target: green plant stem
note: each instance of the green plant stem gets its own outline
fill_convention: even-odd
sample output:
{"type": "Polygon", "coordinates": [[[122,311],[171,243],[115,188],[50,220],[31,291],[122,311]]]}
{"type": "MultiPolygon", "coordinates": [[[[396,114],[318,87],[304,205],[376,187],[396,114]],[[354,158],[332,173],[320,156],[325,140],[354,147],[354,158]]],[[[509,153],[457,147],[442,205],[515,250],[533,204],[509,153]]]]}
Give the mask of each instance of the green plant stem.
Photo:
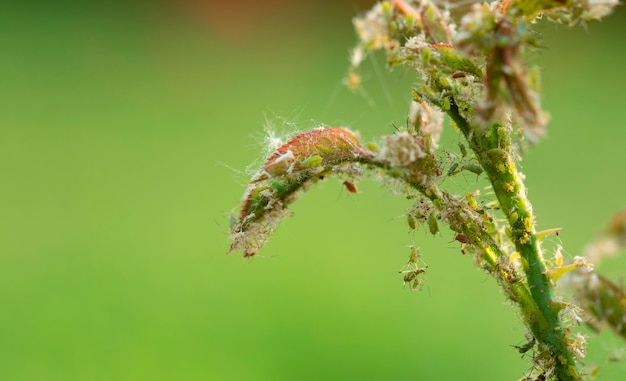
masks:
{"type": "MultiPolygon", "coordinates": [[[[554,360],[555,374],[558,380],[576,380],[580,379],[576,366],[575,356],[567,344],[565,333],[554,298],[553,291],[535,236],[531,206],[526,197],[526,190],[510,153],[510,133],[498,133],[502,126],[493,125],[485,129],[471,126],[455,103],[451,102],[448,113],[467,139],[470,146],[474,151],[481,165],[487,174],[502,210],[509,221],[511,232],[510,236],[521,258],[529,289],[536,308],[531,308],[541,314],[531,318],[530,327],[532,333],[540,344],[547,346],[554,360]]],[[[522,313],[531,306],[521,304],[522,313]]]]}

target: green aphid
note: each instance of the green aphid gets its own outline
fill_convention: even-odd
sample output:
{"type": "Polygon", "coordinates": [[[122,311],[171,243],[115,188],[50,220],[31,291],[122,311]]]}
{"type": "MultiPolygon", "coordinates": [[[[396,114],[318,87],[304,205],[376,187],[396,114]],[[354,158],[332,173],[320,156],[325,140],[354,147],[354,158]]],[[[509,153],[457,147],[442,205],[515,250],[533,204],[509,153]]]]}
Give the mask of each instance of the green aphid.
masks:
{"type": "Polygon", "coordinates": [[[270,183],[269,187],[272,192],[278,197],[280,198],[285,192],[289,191],[290,187],[289,188],[289,183],[282,181],[278,180],[270,183]]]}
{"type": "Polygon", "coordinates": [[[465,158],[467,155],[467,150],[464,144],[460,142],[459,141],[458,145],[461,152],[462,157],[465,158]]]}
{"type": "Polygon", "coordinates": [[[379,148],[376,144],[372,143],[367,143],[366,146],[369,151],[376,153],[378,153],[380,149],[379,148]]]}
{"type": "Polygon", "coordinates": [[[411,289],[416,289],[420,288],[422,284],[422,280],[420,279],[419,275],[425,273],[428,266],[423,267],[419,267],[418,263],[420,260],[419,250],[412,245],[410,248],[410,255],[404,270],[399,272],[403,274],[403,280],[405,284],[409,284],[411,289]]]}
{"type": "Polygon", "coordinates": [[[420,256],[419,253],[419,249],[414,246],[410,246],[410,254],[409,259],[407,263],[410,264],[417,264],[418,261],[420,256]]]}
{"type": "Polygon", "coordinates": [[[459,165],[458,163],[453,163],[450,167],[447,173],[447,176],[450,176],[456,173],[456,171],[459,165]]]}
{"type": "MultiPolygon", "coordinates": [[[[440,76],[439,78],[438,76],[438,81],[441,87],[445,89],[449,89],[451,88],[451,84],[447,77],[445,76],[440,76]]],[[[449,107],[448,108],[449,110],[449,107]]]]}
{"type": "Polygon", "coordinates": [[[428,66],[430,63],[431,57],[431,53],[430,49],[426,48],[425,48],[421,50],[421,55],[422,63],[424,66],[428,66]]]}
{"type": "Polygon", "coordinates": [[[435,215],[435,213],[431,213],[428,218],[428,224],[430,233],[434,235],[438,233],[439,231],[439,229],[437,219],[435,215]]]}
{"type": "Polygon", "coordinates": [[[390,33],[393,37],[394,36],[398,35],[398,26],[396,22],[394,21],[390,21],[389,24],[390,33]]]}
{"type": "Polygon", "coordinates": [[[513,232],[510,227],[506,226],[505,229],[505,234],[508,238],[512,240],[514,239],[513,232]]]}
{"type": "Polygon", "coordinates": [[[461,169],[462,170],[467,170],[477,175],[478,175],[482,174],[483,170],[481,166],[477,164],[464,164],[461,169]]]}
{"type": "Polygon", "coordinates": [[[499,138],[506,138],[508,134],[507,133],[506,129],[503,127],[498,127],[496,131],[499,138]]]}
{"type": "Polygon", "coordinates": [[[392,12],[391,5],[388,1],[386,1],[381,4],[382,8],[383,17],[387,20],[391,20],[392,16],[392,12]]]}
{"type": "Polygon", "coordinates": [[[531,349],[532,349],[535,344],[535,338],[533,337],[529,342],[523,345],[519,346],[513,346],[517,349],[520,354],[523,354],[527,352],[531,349]]]}
{"type": "Polygon", "coordinates": [[[313,155],[306,158],[300,162],[300,166],[303,168],[312,168],[317,167],[321,165],[323,161],[323,158],[319,155],[313,155]]]}
{"type": "Polygon", "coordinates": [[[475,76],[482,76],[482,72],[480,68],[470,59],[462,56],[455,50],[447,47],[438,49],[443,64],[458,71],[459,71],[471,74],[475,76]]]}
{"type": "Polygon", "coordinates": [[[511,226],[513,226],[518,222],[519,218],[519,216],[517,212],[512,212],[509,216],[509,222],[511,226]]]}
{"type": "Polygon", "coordinates": [[[426,269],[420,268],[416,268],[416,269],[408,271],[404,273],[403,281],[406,283],[410,284],[411,289],[417,289],[422,283],[418,277],[418,275],[419,275],[426,272],[426,269]]]}
{"type": "Polygon", "coordinates": [[[434,205],[437,210],[442,210],[444,205],[443,201],[442,201],[439,199],[435,199],[433,202],[434,205]]]}
{"type": "Polygon", "coordinates": [[[451,106],[450,99],[448,97],[444,97],[443,100],[441,107],[442,107],[443,111],[449,111],[451,106]]]}
{"type": "Polygon", "coordinates": [[[407,223],[409,227],[409,231],[410,229],[412,231],[416,229],[416,223],[415,219],[412,214],[407,214],[407,223]]]}
{"type": "Polygon", "coordinates": [[[249,197],[246,203],[247,203],[246,208],[242,211],[244,217],[247,215],[249,216],[254,214],[255,218],[262,214],[262,212],[267,203],[267,200],[261,196],[261,192],[268,187],[260,187],[253,192],[249,197]]]}
{"type": "Polygon", "coordinates": [[[472,193],[466,193],[466,200],[467,200],[470,207],[475,211],[477,211],[479,207],[472,193]]]}
{"type": "Polygon", "coordinates": [[[412,31],[415,27],[415,19],[412,14],[408,14],[406,17],[406,24],[407,30],[412,31]]]}

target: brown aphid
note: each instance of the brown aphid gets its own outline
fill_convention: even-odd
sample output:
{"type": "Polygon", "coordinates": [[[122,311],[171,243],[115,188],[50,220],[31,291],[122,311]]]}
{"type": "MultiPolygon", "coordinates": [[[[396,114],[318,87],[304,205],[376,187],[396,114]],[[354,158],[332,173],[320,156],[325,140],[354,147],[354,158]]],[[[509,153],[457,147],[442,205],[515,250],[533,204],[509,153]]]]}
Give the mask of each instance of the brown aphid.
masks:
{"type": "Polygon", "coordinates": [[[468,237],[466,235],[462,234],[457,234],[454,239],[455,240],[461,243],[466,244],[470,243],[470,241],[468,237]]]}
{"type": "Polygon", "coordinates": [[[348,192],[355,194],[358,193],[358,190],[355,184],[347,180],[346,179],[343,183],[343,184],[348,192]]]}

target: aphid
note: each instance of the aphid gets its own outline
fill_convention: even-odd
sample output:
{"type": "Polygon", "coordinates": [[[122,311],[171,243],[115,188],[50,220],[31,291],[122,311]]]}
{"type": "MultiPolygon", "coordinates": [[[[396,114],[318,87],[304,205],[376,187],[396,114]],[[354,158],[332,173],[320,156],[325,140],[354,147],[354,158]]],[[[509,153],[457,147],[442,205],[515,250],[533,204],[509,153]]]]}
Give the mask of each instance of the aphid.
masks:
{"type": "Polygon", "coordinates": [[[416,21],[415,22],[415,17],[411,14],[407,14],[406,19],[406,29],[410,31],[414,29],[416,21]]]}
{"type": "Polygon", "coordinates": [[[416,264],[418,261],[420,257],[418,248],[415,247],[411,245],[410,248],[410,254],[409,259],[407,262],[407,264],[416,264]]]}
{"type": "Polygon", "coordinates": [[[407,214],[407,223],[409,227],[410,230],[415,230],[416,228],[416,223],[415,219],[412,214],[407,214]]]}
{"type": "Polygon", "coordinates": [[[416,268],[416,269],[404,271],[404,275],[403,279],[404,283],[409,283],[411,288],[412,289],[416,289],[421,286],[421,280],[417,277],[421,274],[426,272],[426,268],[416,268]]]}
{"type": "Polygon", "coordinates": [[[448,111],[446,110],[450,110],[451,104],[451,102],[449,98],[447,97],[443,99],[442,105],[442,109],[448,111]]]}
{"type": "Polygon", "coordinates": [[[478,211],[479,209],[478,205],[474,197],[474,194],[470,193],[466,193],[466,200],[468,201],[468,205],[475,211],[478,211]]]}
{"type": "Polygon", "coordinates": [[[383,2],[382,5],[382,9],[383,17],[387,20],[391,20],[392,16],[392,12],[391,5],[389,2],[383,2]]]}
{"type": "Polygon", "coordinates": [[[463,143],[459,142],[458,145],[461,152],[461,154],[463,158],[467,156],[467,150],[463,143]]]}
{"type": "Polygon", "coordinates": [[[424,267],[419,267],[419,263],[422,262],[420,256],[419,251],[416,247],[412,246],[410,248],[410,255],[406,265],[405,264],[404,270],[399,271],[403,276],[403,281],[405,284],[409,284],[410,288],[414,290],[422,287],[422,280],[418,275],[425,273],[428,266],[424,264],[424,267]]]}
{"type": "Polygon", "coordinates": [[[430,233],[434,235],[438,233],[439,231],[439,229],[436,217],[434,213],[431,213],[428,218],[428,224],[430,233]]]}
{"type": "Polygon", "coordinates": [[[482,167],[480,165],[474,164],[464,164],[461,169],[463,170],[467,170],[477,175],[480,175],[483,171],[482,167]]]}
{"type": "Polygon", "coordinates": [[[449,176],[453,175],[458,167],[458,163],[453,163],[450,167],[447,173],[447,176],[449,176]]]}
{"type": "Polygon", "coordinates": [[[358,193],[358,190],[355,184],[347,180],[346,179],[343,183],[343,184],[348,192],[355,194],[358,193]]]}
{"type": "Polygon", "coordinates": [[[596,366],[589,372],[589,376],[591,380],[592,379],[596,377],[599,372],[600,372],[601,368],[597,366],[596,366]]]}
{"type": "Polygon", "coordinates": [[[518,351],[521,354],[523,354],[529,351],[535,344],[535,338],[533,337],[529,342],[523,345],[518,346],[516,345],[514,346],[518,351]]]}
{"type": "Polygon", "coordinates": [[[519,214],[517,212],[513,211],[509,216],[509,221],[510,225],[515,225],[517,222],[519,218],[519,214]]]}
{"type": "Polygon", "coordinates": [[[321,165],[323,161],[323,158],[319,155],[313,155],[311,156],[306,158],[301,161],[300,161],[299,165],[303,168],[313,168],[317,167],[321,165]]]}
{"type": "Polygon", "coordinates": [[[455,240],[463,244],[467,244],[471,242],[470,241],[468,237],[466,235],[462,234],[457,234],[454,239],[455,240]]]}

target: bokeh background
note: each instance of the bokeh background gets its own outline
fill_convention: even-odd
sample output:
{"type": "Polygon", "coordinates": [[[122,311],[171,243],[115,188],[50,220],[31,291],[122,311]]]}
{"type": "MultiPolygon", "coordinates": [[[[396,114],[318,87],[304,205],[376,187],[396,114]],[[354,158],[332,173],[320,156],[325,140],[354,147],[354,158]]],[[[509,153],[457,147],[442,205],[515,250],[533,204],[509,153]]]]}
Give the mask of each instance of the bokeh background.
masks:
{"type": "MultiPolygon", "coordinates": [[[[296,216],[283,222],[265,251],[249,262],[228,254],[228,216],[241,200],[249,164],[261,161],[266,126],[288,133],[324,124],[351,126],[367,141],[393,131],[393,124],[404,124],[413,73],[397,69],[389,74],[379,56],[366,61],[363,68],[363,92],[354,94],[341,85],[348,66],[348,49],[356,42],[350,19],[373,4],[368,1],[269,1],[205,2],[184,0],[165,2],[45,2],[5,5],[0,14],[0,105],[0,380],[475,380],[516,379],[530,368],[511,345],[524,344],[524,330],[514,309],[504,299],[492,279],[475,268],[446,231],[434,238],[421,231],[408,235],[402,212],[411,205],[372,180],[362,181],[359,195],[348,194],[334,178],[309,191],[293,208],[296,216]],[[398,272],[407,259],[410,243],[419,246],[430,269],[421,293],[404,288],[398,272]]],[[[529,152],[522,163],[540,229],[563,226],[561,238],[567,257],[576,256],[612,214],[625,206],[626,77],[624,73],[626,13],[621,7],[614,16],[583,29],[542,25],[546,47],[530,57],[544,68],[544,107],[553,114],[548,138],[529,152]]],[[[601,365],[600,380],[620,380],[626,372],[624,344],[604,334],[590,339],[589,363],[601,365]]],[[[618,281],[626,269],[626,258],[609,259],[599,268],[618,281]]],[[[462,175],[448,181],[450,186],[475,187],[475,176],[462,175]]],[[[444,138],[453,149],[460,138],[449,128],[444,138]]]]}

